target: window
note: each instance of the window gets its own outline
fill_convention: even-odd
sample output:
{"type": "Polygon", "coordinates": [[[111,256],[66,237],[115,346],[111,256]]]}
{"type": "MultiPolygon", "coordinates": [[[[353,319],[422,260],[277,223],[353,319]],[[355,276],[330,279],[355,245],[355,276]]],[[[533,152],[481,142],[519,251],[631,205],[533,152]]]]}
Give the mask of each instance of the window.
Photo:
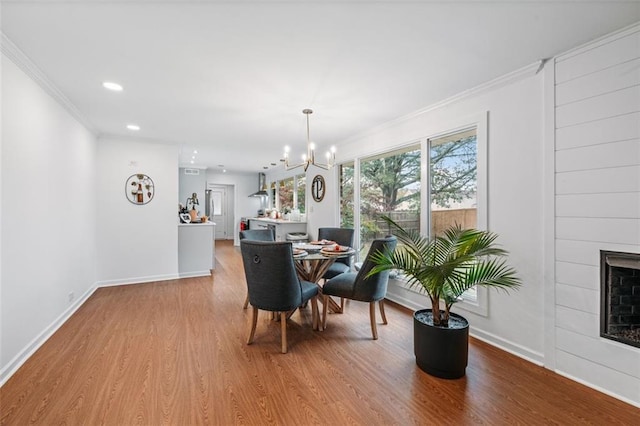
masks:
{"type": "Polygon", "coordinates": [[[406,229],[415,229],[420,231],[420,174],[421,154],[419,146],[413,146],[405,149],[361,160],[360,169],[360,257],[362,260],[368,251],[370,244],[374,239],[386,236],[389,232],[384,221],[379,218],[382,214],[390,217],[406,229]]]}
{"type": "Polygon", "coordinates": [[[297,208],[301,213],[305,213],[306,209],[306,175],[300,174],[271,183],[270,192],[270,197],[273,208],[283,213],[287,213],[297,208]]]}
{"type": "Polygon", "coordinates": [[[296,198],[294,203],[296,207],[301,213],[305,213],[305,209],[306,203],[305,205],[306,185],[306,175],[303,174],[295,176],[296,184],[295,182],[296,188],[296,198]]]}
{"type": "MultiPolygon", "coordinates": [[[[414,229],[433,238],[439,235],[449,226],[457,223],[466,228],[487,229],[487,113],[481,113],[475,116],[470,116],[449,132],[440,132],[435,136],[401,148],[341,165],[338,174],[340,182],[340,226],[353,226],[356,230],[355,240],[358,247],[360,261],[367,252],[372,240],[388,234],[385,223],[379,219],[381,215],[388,215],[407,229],[414,229]]],[[[487,315],[486,289],[480,288],[465,292],[460,307],[481,315],[487,315]]]]}
{"type": "Polygon", "coordinates": [[[354,226],[354,162],[339,165],[340,195],[340,227],[347,228],[353,228],[354,226]]]}
{"type": "Polygon", "coordinates": [[[278,196],[278,200],[279,202],[277,208],[282,212],[293,209],[294,201],[294,177],[290,177],[279,181],[278,196]]]}
{"type": "MultiPolygon", "coordinates": [[[[478,187],[477,176],[477,145],[476,128],[470,130],[462,131],[429,140],[429,161],[430,225],[430,234],[432,238],[442,235],[443,231],[449,227],[458,224],[465,228],[477,228],[477,191],[478,187]]],[[[477,291],[474,287],[463,294],[462,298],[472,301],[477,301],[477,291]]]]}
{"type": "Polygon", "coordinates": [[[431,201],[430,212],[430,237],[441,235],[444,230],[452,225],[459,224],[464,228],[475,228],[477,224],[477,139],[474,129],[429,140],[430,197],[431,201]]]}

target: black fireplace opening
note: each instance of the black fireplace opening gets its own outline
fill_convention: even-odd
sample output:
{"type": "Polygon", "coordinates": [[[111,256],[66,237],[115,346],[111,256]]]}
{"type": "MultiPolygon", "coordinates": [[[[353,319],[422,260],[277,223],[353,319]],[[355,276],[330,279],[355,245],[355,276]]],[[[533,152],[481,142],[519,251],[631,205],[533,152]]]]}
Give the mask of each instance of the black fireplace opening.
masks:
{"type": "Polygon", "coordinates": [[[607,251],[600,250],[601,266],[601,301],[600,324],[600,336],[640,348],[640,254],[607,251]]]}

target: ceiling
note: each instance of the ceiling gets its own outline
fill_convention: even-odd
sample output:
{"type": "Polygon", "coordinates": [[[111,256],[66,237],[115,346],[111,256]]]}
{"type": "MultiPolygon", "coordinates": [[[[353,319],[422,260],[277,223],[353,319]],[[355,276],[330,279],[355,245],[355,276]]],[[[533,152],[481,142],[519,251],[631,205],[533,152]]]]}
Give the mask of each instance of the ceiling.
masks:
{"type": "Polygon", "coordinates": [[[2,31],[46,76],[80,112],[97,134],[123,136],[176,144],[181,147],[180,163],[189,166],[193,150],[198,150],[193,166],[253,173],[280,161],[285,144],[291,146],[293,158],[305,151],[306,123],[302,108],[312,108],[311,137],[323,152],[331,145],[339,147],[341,141],[527,65],[552,56],[640,20],[640,1],[338,1],[181,1],[23,0],[0,2],[2,31]],[[117,94],[101,87],[104,80],[119,82],[125,89],[117,94]],[[137,133],[125,129],[129,122],[142,127],[137,133]]]}

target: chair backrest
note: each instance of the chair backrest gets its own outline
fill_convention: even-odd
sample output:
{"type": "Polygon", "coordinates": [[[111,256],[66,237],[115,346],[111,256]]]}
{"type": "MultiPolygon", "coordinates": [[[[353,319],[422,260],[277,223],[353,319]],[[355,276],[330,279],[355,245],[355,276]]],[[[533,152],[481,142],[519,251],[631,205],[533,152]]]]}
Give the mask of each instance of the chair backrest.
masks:
{"type": "Polygon", "coordinates": [[[276,242],[254,241],[245,239],[240,241],[242,255],[248,290],[249,301],[251,305],[259,309],[270,311],[289,311],[303,304],[301,285],[296,272],[293,259],[292,242],[276,242]]]}
{"type": "MultiPolygon", "coordinates": [[[[318,239],[320,240],[324,239],[334,241],[339,245],[353,247],[354,235],[354,229],[348,228],[335,228],[325,227],[323,228],[319,228],[318,235],[318,239]]],[[[352,257],[338,259],[335,261],[351,266],[352,257]]]]}
{"type": "Polygon", "coordinates": [[[244,240],[244,239],[248,240],[257,241],[275,241],[275,237],[272,229],[255,229],[253,230],[248,230],[240,231],[240,240],[244,240]]]}
{"type": "Polygon", "coordinates": [[[385,297],[387,289],[390,270],[383,271],[367,278],[368,274],[375,265],[371,259],[372,255],[377,252],[394,251],[397,244],[397,238],[394,236],[389,236],[382,239],[377,239],[373,241],[361,268],[356,277],[354,285],[354,294],[353,299],[361,301],[376,301],[385,297]]]}

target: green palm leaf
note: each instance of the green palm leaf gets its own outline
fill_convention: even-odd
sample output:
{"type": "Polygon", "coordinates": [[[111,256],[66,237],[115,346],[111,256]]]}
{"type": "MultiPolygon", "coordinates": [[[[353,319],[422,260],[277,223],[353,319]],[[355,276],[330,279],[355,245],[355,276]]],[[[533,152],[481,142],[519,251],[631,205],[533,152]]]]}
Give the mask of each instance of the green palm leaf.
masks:
{"type": "Polygon", "coordinates": [[[508,252],[496,245],[497,234],[491,232],[474,229],[464,229],[459,225],[451,226],[440,236],[430,240],[414,230],[407,231],[389,217],[381,216],[389,225],[400,244],[394,252],[376,253],[371,257],[375,265],[368,275],[387,270],[394,269],[402,271],[410,288],[418,288],[430,297],[435,316],[440,300],[444,301],[445,309],[443,320],[445,324],[448,320],[450,307],[457,301],[464,292],[476,286],[494,287],[503,290],[518,287],[521,283],[514,269],[506,265],[505,258],[508,252]]]}

